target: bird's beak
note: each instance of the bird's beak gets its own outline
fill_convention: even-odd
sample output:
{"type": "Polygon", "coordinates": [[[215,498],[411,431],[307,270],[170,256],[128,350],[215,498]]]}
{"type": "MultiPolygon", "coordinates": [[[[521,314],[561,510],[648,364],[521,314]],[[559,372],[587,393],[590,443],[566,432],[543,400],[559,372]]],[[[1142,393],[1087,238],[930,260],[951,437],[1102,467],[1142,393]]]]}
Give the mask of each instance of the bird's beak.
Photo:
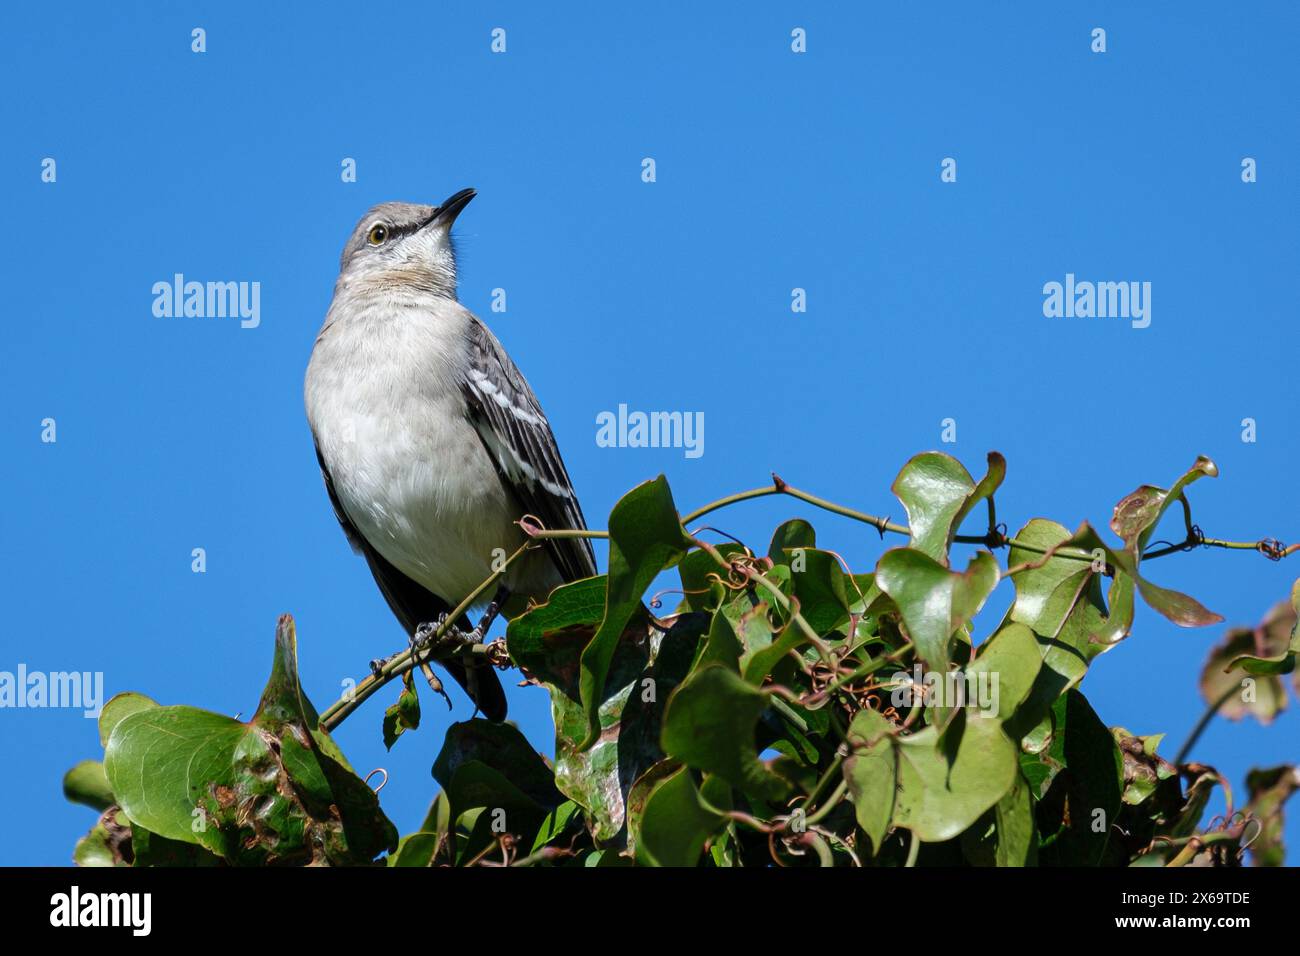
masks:
{"type": "Polygon", "coordinates": [[[476,190],[472,188],[466,188],[455,193],[444,201],[438,208],[428,225],[444,225],[449,228],[460,213],[476,195],[476,190]]]}

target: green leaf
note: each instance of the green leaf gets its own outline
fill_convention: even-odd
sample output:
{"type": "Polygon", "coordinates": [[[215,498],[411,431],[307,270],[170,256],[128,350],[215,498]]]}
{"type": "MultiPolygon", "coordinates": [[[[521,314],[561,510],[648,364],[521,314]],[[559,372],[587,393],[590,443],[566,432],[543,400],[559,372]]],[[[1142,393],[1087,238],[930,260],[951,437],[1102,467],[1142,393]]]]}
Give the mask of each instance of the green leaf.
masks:
{"type": "MultiPolygon", "coordinates": [[[[997,712],[994,716],[1003,721],[1009,720],[1030,693],[1042,664],[1037,639],[1030,629],[1020,624],[1011,624],[980,645],[976,658],[966,667],[967,682],[974,687],[990,689],[997,712]]],[[[983,707],[985,702],[968,695],[968,707],[983,707]]]]}
{"type": "Polygon", "coordinates": [[[1300,786],[1300,770],[1290,764],[1269,768],[1251,769],[1246,778],[1249,800],[1246,810],[1247,816],[1258,821],[1257,827],[1251,825],[1243,834],[1252,855],[1252,861],[1255,866],[1281,866],[1285,864],[1284,827],[1284,805],[1300,786]]]}
{"type": "Polygon", "coordinates": [[[754,686],[761,686],[769,675],[790,653],[799,649],[808,643],[807,637],[797,624],[791,619],[764,648],[746,651],[739,663],[744,679],[754,686]]]}
{"type": "MultiPolygon", "coordinates": [[[[1086,585],[1095,575],[1091,562],[1063,557],[1051,557],[1044,560],[1040,554],[1012,544],[1007,559],[1017,594],[1010,613],[1011,620],[1027,625],[1036,633],[1048,638],[1054,638],[1086,590],[1086,585]]],[[[1051,551],[1064,546],[1072,537],[1071,532],[1062,525],[1043,519],[1033,519],[1014,536],[1017,542],[1051,551]]]]}
{"type": "Polygon", "coordinates": [[[848,594],[852,589],[837,557],[830,552],[807,548],[798,548],[791,552],[791,576],[801,615],[819,635],[825,635],[848,622],[850,603],[848,594]]]}
{"type": "MultiPolygon", "coordinates": [[[[1016,751],[996,719],[981,717],[970,711],[961,711],[940,741],[938,727],[930,726],[907,736],[889,734],[882,736],[879,716],[872,711],[860,711],[849,728],[849,742],[856,758],[848,771],[852,787],[868,799],[880,801],[890,782],[888,775],[892,757],[895,793],[892,825],[909,829],[925,842],[943,842],[961,834],[1011,789],[1016,777],[1016,751]]],[[[864,822],[860,813],[859,822],[868,833],[879,832],[879,816],[870,817],[864,822]]]]}
{"type": "Polygon", "coordinates": [[[383,737],[385,748],[389,751],[398,738],[408,729],[413,730],[418,728],[420,720],[420,706],[414,678],[414,670],[409,670],[402,675],[403,688],[396,702],[386,709],[383,724],[383,737]]]}
{"type": "Polygon", "coordinates": [[[753,608],[752,596],[747,592],[741,592],[720,607],[712,616],[705,639],[701,644],[690,670],[695,670],[715,662],[739,673],[741,655],[746,651],[736,630],[741,618],[753,608]]]}
{"type": "Polygon", "coordinates": [[[80,803],[102,812],[115,802],[112,791],[105,774],[103,765],[100,761],[83,760],[66,773],[63,779],[63,791],[65,798],[71,802],[80,803]]]}
{"type": "Polygon", "coordinates": [[[772,537],[767,556],[776,564],[789,565],[794,549],[810,549],[816,547],[816,537],[814,528],[810,523],[802,519],[791,519],[779,525],[772,537]]]}
{"type": "Polygon", "coordinates": [[[447,794],[453,818],[474,807],[524,807],[554,809],[564,800],[555,786],[553,772],[515,725],[480,719],[452,723],[447,732],[443,746],[432,768],[432,774],[447,794]],[[473,788],[458,784],[458,772],[470,764],[493,771],[495,775],[476,772],[473,788]],[[503,786],[498,790],[490,789],[498,780],[503,786]]]}
{"type": "Polygon", "coordinates": [[[938,452],[927,452],[916,455],[905,464],[892,485],[892,490],[907,510],[912,548],[925,554],[944,567],[948,564],[947,552],[951,536],[967,500],[976,491],[976,485],[965,468],[954,457],[938,452]]]}
{"type": "Polygon", "coordinates": [[[450,820],[470,820],[468,837],[456,840],[456,855],[462,863],[481,852],[503,833],[509,833],[525,846],[533,841],[549,813],[564,801],[556,788],[552,772],[515,726],[481,719],[452,724],[433,767],[433,776],[442,786],[449,805],[450,820]]]}
{"type": "Polygon", "coordinates": [[[106,750],[104,769],[117,801],[131,823],[169,840],[201,846],[231,863],[365,863],[396,844],[396,831],[380,811],[374,793],[350,771],[336,746],[318,726],[318,716],[302,693],[297,674],[296,645],[292,619],[281,617],[271,675],[254,718],[247,723],[187,706],[147,707],[120,718],[113,727],[106,750]]]}
{"type": "Polygon", "coordinates": [[[604,602],[603,579],[589,579],[555,589],[547,602],[512,620],[507,632],[508,647],[514,662],[549,689],[556,732],[555,782],[559,789],[588,812],[594,837],[601,842],[614,839],[626,823],[625,801],[632,783],[664,755],[659,743],[661,714],[670,694],[688,672],[708,616],[696,613],[682,615],[666,634],[653,627],[645,608],[638,606],[617,647],[609,668],[599,712],[601,735],[596,745],[584,751],[580,746],[587,734],[587,715],[579,699],[580,657],[602,615],[604,602]]]}
{"type": "MultiPolygon", "coordinates": [[[[1187,763],[1181,768],[1183,773],[1190,781],[1185,793],[1179,793],[1180,804],[1168,818],[1160,822],[1159,833],[1174,839],[1190,836],[1196,831],[1215,785],[1224,785],[1223,777],[1212,767],[1196,763],[1187,763]]],[[[1181,790],[1181,786],[1174,789],[1181,790]]]]}
{"type": "MultiPolygon", "coordinates": [[[[713,555],[706,551],[696,548],[688,552],[677,567],[683,590],[683,607],[688,610],[699,611],[713,611],[730,593],[716,580],[724,573],[713,555]]],[[[730,542],[723,542],[715,546],[715,550],[725,558],[738,554],[745,555],[747,550],[741,545],[730,542]]]]}
{"type": "Polygon", "coordinates": [[[1257,639],[1257,629],[1239,628],[1228,630],[1221,642],[1211,649],[1201,673],[1199,685],[1201,694],[1207,705],[1218,705],[1218,714],[1232,720],[1239,720],[1249,715],[1265,725],[1269,725],[1286,706],[1287,701],[1284,683],[1279,675],[1271,674],[1251,675],[1235,662],[1253,658],[1260,649],[1257,639]]]}
{"type": "Polygon", "coordinates": [[[534,852],[558,839],[569,830],[580,827],[582,818],[581,808],[575,801],[566,800],[550,812],[539,829],[530,852],[534,852]]]}
{"type": "Polygon", "coordinates": [[[445,792],[440,791],[430,804],[419,830],[402,838],[396,850],[387,857],[388,866],[407,867],[425,867],[433,865],[434,858],[450,839],[453,827],[450,802],[445,792]]]}
{"type": "Polygon", "coordinates": [[[689,770],[685,767],[674,770],[656,782],[645,798],[644,808],[637,814],[636,852],[649,863],[656,866],[691,867],[699,863],[706,841],[723,826],[727,818],[704,798],[697,788],[689,770]]]}
{"type": "Polygon", "coordinates": [[[1135,589],[1133,579],[1123,572],[1117,573],[1104,597],[1101,583],[1105,576],[1089,561],[1058,554],[1075,537],[1064,526],[1042,519],[1033,519],[1017,533],[1007,559],[1017,596],[1008,617],[1031,628],[1037,636],[1043,665],[1030,696],[1007,728],[1011,736],[1037,746],[1034,729],[1044,722],[1054,701],[1068,689],[1079,685],[1093,659],[1116,645],[1131,630],[1135,589]]]}
{"type": "MultiPolygon", "coordinates": [[[[570,631],[589,640],[594,626],[600,622],[604,612],[606,592],[606,581],[604,575],[577,581],[554,589],[544,604],[534,606],[510,621],[507,630],[507,648],[513,658],[518,658],[517,649],[526,655],[534,655],[547,639],[559,632],[570,631]]],[[[532,661],[547,666],[555,662],[532,661]]],[[[569,655],[565,652],[564,657],[567,667],[569,655]]]]}
{"type": "Polygon", "coordinates": [[[261,765],[269,767],[275,760],[267,740],[251,727],[224,716],[185,706],[156,707],[121,719],[110,738],[105,761],[106,774],[124,812],[132,822],[171,839],[199,843],[222,857],[235,854],[219,822],[236,804],[232,770],[238,750],[242,762],[250,762],[254,753],[261,765]]]}
{"type": "Polygon", "coordinates": [[[629,623],[641,606],[641,597],[657,575],[680,561],[692,544],[683,531],[666,479],[662,476],[638,486],[616,503],[609,517],[609,565],[605,614],[600,626],[581,656],[580,698],[586,714],[588,730],[580,749],[589,749],[599,740],[601,732],[599,710],[604,699],[605,682],[618,645],[629,623]]]}
{"type": "Polygon", "coordinates": [[[964,573],[952,572],[932,558],[912,547],[890,550],[880,558],[876,569],[875,582],[898,606],[908,633],[915,645],[917,654],[932,670],[946,671],[950,660],[949,643],[954,632],[973,618],[997,585],[1000,575],[996,560],[986,551],[977,552],[964,573]]]}
{"type": "MultiPolygon", "coordinates": [[[[1031,760],[1037,764],[1050,760],[1058,763],[1061,768],[1050,777],[1050,785],[1040,800],[1038,825],[1043,837],[1039,855],[1044,864],[1096,866],[1106,862],[1115,823],[1122,806],[1123,772],[1121,755],[1109,730],[1097,716],[1081,692],[1071,689],[1054,706],[1055,724],[1054,739],[1049,751],[1031,760]]],[[[1032,786],[1035,779],[1028,761],[1023,768],[1032,786]]]]}
{"type": "Polygon", "coordinates": [[[135,712],[159,706],[156,701],[142,694],[132,692],[118,693],[104,705],[99,718],[98,725],[101,746],[106,747],[113,728],[124,718],[135,712]]]}
{"type": "Polygon", "coordinates": [[[962,833],[961,840],[963,853],[971,863],[978,866],[1019,867],[1036,865],[1037,839],[1029,783],[1018,773],[1012,788],[970,828],[962,833]]]}
{"type": "Polygon", "coordinates": [[[844,762],[842,770],[852,798],[857,822],[869,839],[874,853],[878,853],[892,823],[897,785],[895,749],[887,743],[893,732],[893,725],[877,711],[865,709],[855,715],[850,728],[850,741],[854,748],[844,762]]]}
{"type": "Polygon", "coordinates": [[[911,536],[911,547],[926,554],[944,566],[948,566],[948,549],[963,520],[979,502],[991,498],[1006,476],[1006,461],[998,452],[989,452],[987,473],[977,486],[963,465],[950,455],[937,452],[926,452],[915,456],[907,462],[893,483],[892,490],[906,508],[911,536]]]}
{"type": "Polygon", "coordinates": [[[429,867],[440,845],[440,834],[432,832],[419,831],[402,838],[395,852],[388,857],[388,865],[394,867],[429,867]]]}
{"type": "Polygon", "coordinates": [[[1093,554],[1098,560],[1102,559],[1116,570],[1117,579],[1121,573],[1133,580],[1139,593],[1150,606],[1174,623],[1184,627],[1203,626],[1221,621],[1223,617],[1210,611],[1188,595],[1158,586],[1145,579],[1138,571],[1139,557],[1131,551],[1116,551],[1106,544],[1088,523],[1084,522],[1072,536],[1049,550],[1048,554],[1033,562],[1031,566],[1044,565],[1057,557],[1062,548],[1076,548],[1093,554]]]}
{"type": "Polygon", "coordinates": [[[693,673],[671,696],[663,722],[662,745],[664,752],[699,770],[714,773],[743,791],[764,799],[777,800],[789,793],[789,783],[759,762],[755,741],[755,729],[759,718],[768,705],[768,696],[723,666],[709,665],[693,673]]]}
{"type": "Polygon", "coordinates": [[[978,503],[987,499],[991,500],[1005,478],[1006,470],[1006,459],[997,451],[988,452],[986,474],[963,503],[952,525],[949,540],[956,534],[962,522],[978,503]]]}

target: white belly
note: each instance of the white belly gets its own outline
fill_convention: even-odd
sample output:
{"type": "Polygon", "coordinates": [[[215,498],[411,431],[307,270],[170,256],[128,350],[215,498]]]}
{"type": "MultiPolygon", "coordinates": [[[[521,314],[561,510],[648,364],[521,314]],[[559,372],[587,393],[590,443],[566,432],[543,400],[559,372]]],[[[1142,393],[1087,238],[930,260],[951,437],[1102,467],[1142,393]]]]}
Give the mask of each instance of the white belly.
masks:
{"type": "Polygon", "coordinates": [[[366,541],[396,568],[454,606],[494,572],[493,561],[512,552],[524,539],[514,522],[518,509],[467,417],[450,346],[459,341],[428,322],[344,322],[327,330],[316,346],[308,370],[306,396],[309,419],[343,511],[366,541]]]}

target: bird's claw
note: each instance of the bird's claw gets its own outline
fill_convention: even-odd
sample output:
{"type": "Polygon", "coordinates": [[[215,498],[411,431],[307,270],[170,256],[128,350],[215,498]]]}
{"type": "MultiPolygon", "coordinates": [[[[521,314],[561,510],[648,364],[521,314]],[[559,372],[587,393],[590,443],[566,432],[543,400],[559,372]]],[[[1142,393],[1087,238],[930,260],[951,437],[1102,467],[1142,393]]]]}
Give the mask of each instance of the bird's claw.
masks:
{"type": "MultiPolygon", "coordinates": [[[[413,650],[423,650],[434,644],[439,631],[446,626],[449,616],[445,611],[433,622],[421,623],[416,629],[411,640],[413,650]]],[[[483,638],[482,630],[478,627],[467,633],[453,625],[446,628],[436,643],[445,646],[451,646],[481,642],[483,638]]]]}
{"type": "Polygon", "coordinates": [[[418,625],[411,639],[412,650],[421,650],[430,645],[445,620],[445,615],[436,622],[426,622],[418,625]]]}

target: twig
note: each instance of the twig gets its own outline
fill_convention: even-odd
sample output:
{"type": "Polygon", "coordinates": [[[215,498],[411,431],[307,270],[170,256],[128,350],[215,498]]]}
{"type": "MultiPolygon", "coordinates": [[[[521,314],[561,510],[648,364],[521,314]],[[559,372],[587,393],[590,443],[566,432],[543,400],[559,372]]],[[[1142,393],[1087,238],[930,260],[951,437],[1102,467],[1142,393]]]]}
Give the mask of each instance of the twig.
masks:
{"type": "Polygon", "coordinates": [[[1206,709],[1173,760],[1174,766],[1180,766],[1184,764],[1189,753],[1204,731],[1217,713],[1228,700],[1240,691],[1240,686],[1233,684],[1223,694],[1206,709]]]}
{"type": "MultiPolygon", "coordinates": [[[[321,727],[330,731],[386,683],[418,665],[458,654],[485,652],[460,649],[434,654],[433,649],[459,618],[502,577],[511,564],[540,539],[608,539],[608,531],[581,529],[546,529],[527,519],[518,522],[530,539],[510,556],[502,569],[492,574],[447,617],[417,661],[413,661],[410,648],[393,656],[376,675],[369,676],[321,714],[321,727]]],[[[772,485],[735,493],[715,500],[681,517],[683,527],[714,511],[739,502],[774,495],[787,495],[822,509],[872,526],[880,533],[911,534],[910,527],[835,503],[791,486],[774,473],[772,485]]],[[[1187,540],[1145,554],[1145,561],[1198,546],[1257,551],[1275,561],[1300,551],[1300,544],[1287,546],[1273,538],[1243,543],[1203,537],[1190,522],[1190,507],[1182,497],[1188,532],[1187,540]]],[[[1008,537],[997,522],[991,495],[988,501],[988,531],[981,535],[953,535],[954,543],[979,544],[991,549],[1007,547],[1030,553],[1091,562],[1094,555],[1078,549],[1053,549],[1008,537]]],[[[739,571],[744,577],[768,590],[824,658],[829,660],[829,648],[783,593],[760,572],[749,566],[735,567],[704,541],[692,537],[691,541],[714,556],[726,569],[739,571]]],[[[869,673],[888,659],[878,659],[859,671],[858,677],[869,673]]],[[[815,696],[823,696],[838,689],[845,682],[837,681],[815,696]]],[[[1199,724],[1184,752],[1204,728],[1199,724]]],[[[1202,725],[1213,717],[1212,711],[1202,718],[1202,725]]],[[[1018,569],[1005,571],[1003,577],[1018,569]]]]}
{"type": "Polygon", "coordinates": [[[491,662],[490,646],[482,644],[464,645],[451,651],[438,653],[438,643],[461,617],[486,592],[500,580],[516,560],[536,545],[528,540],[507,558],[502,567],[487,578],[451,612],[425,645],[420,648],[409,647],[386,661],[377,674],[373,674],[364,679],[320,715],[320,726],[328,732],[334,729],[366,700],[391,680],[430,660],[439,660],[454,656],[467,657],[466,663],[477,656],[491,662]]]}

